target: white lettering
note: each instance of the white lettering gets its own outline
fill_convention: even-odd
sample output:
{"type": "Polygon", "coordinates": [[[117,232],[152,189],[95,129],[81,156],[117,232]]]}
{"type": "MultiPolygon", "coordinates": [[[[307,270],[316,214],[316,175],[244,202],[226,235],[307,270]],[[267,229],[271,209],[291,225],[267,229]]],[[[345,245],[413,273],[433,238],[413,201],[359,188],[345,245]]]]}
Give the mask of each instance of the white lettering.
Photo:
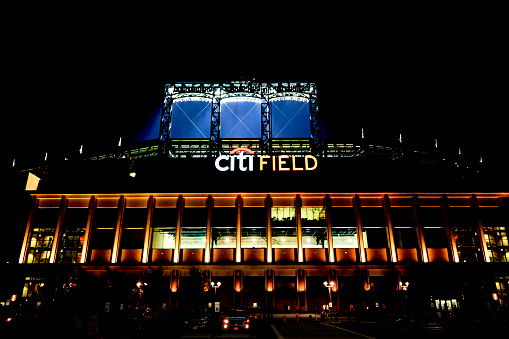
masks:
{"type": "Polygon", "coordinates": [[[224,166],[224,167],[219,164],[220,161],[223,160],[228,160],[229,157],[225,155],[220,155],[220,156],[216,158],[215,162],[215,166],[217,170],[221,171],[225,171],[229,170],[229,168],[228,166],[224,166]]]}

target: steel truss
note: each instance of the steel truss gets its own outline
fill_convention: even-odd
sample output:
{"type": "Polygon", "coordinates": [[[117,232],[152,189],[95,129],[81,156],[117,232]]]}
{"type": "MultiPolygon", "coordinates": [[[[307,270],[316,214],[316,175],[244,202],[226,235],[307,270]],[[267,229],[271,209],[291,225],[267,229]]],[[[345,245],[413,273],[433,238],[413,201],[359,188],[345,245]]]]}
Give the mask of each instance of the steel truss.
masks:
{"type": "Polygon", "coordinates": [[[209,144],[209,156],[215,156],[224,152],[221,145],[222,139],[220,134],[221,108],[221,99],[236,97],[253,97],[261,100],[261,137],[259,141],[259,151],[263,154],[273,154],[272,144],[279,139],[272,140],[272,123],[271,100],[283,97],[298,97],[309,100],[311,131],[311,153],[320,156],[322,152],[322,143],[320,121],[318,111],[316,86],[312,83],[262,83],[243,81],[242,82],[216,83],[186,83],[166,84],[165,89],[160,130],[160,145],[159,149],[162,156],[174,156],[172,142],[170,135],[172,118],[172,106],[175,99],[190,97],[201,97],[210,99],[212,103],[211,122],[209,144]]]}

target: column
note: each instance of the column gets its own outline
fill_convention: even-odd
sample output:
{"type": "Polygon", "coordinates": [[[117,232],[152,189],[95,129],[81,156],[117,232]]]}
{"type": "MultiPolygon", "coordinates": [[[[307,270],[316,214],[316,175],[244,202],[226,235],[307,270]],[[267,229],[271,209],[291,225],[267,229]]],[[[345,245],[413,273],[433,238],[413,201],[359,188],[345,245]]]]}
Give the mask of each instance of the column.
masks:
{"type": "Polygon", "coordinates": [[[118,214],[114,241],[111,258],[111,263],[117,263],[119,254],[120,244],[122,232],[122,223],[125,206],[126,200],[125,202],[125,198],[122,194],[119,199],[118,206],[118,214]]]}
{"type": "Polygon", "coordinates": [[[266,222],[267,245],[267,263],[272,263],[273,260],[272,255],[272,239],[271,222],[271,218],[272,200],[269,194],[265,199],[266,217],[267,215],[266,222]]]}
{"type": "Polygon", "coordinates": [[[297,269],[297,302],[300,310],[307,310],[307,303],[306,284],[306,271],[303,269],[297,269]]]}
{"type": "Polygon", "coordinates": [[[327,194],[324,199],[324,202],[326,217],[327,236],[328,252],[329,262],[334,263],[335,261],[335,256],[333,244],[332,224],[331,221],[331,213],[332,203],[329,195],[327,194]]]}
{"type": "Polygon", "coordinates": [[[154,209],[154,196],[150,195],[148,200],[147,209],[147,219],[145,227],[144,244],[142,256],[142,263],[148,263],[149,258],[149,254],[151,246],[152,234],[152,220],[154,209]]]}
{"type": "Polygon", "coordinates": [[[87,257],[91,234],[93,217],[97,204],[97,200],[94,195],[92,195],[89,201],[88,214],[84,239],[82,250],[81,261],[82,264],[87,262],[87,257]]]}
{"type": "Polygon", "coordinates": [[[242,209],[243,203],[242,196],[238,195],[236,199],[237,218],[236,223],[236,262],[239,263],[242,261],[242,250],[241,245],[242,227],[241,229],[242,223],[242,209]]]}
{"type": "Polygon", "coordinates": [[[387,235],[390,257],[390,261],[393,262],[397,262],[397,251],[395,247],[392,224],[391,220],[390,211],[390,201],[389,197],[386,193],[383,198],[383,206],[387,229],[387,235]]]}
{"type": "Polygon", "coordinates": [[[295,204],[294,202],[295,208],[296,217],[297,233],[297,250],[298,262],[302,263],[303,261],[304,263],[303,247],[302,238],[302,229],[301,212],[302,202],[301,198],[299,194],[297,194],[295,198],[295,204]]]}
{"type": "Polygon", "coordinates": [[[177,219],[175,240],[174,259],[174,263],[178,263],[179,261],[180,251],[181,233],[182,225],[183,213],[185,202],[185,201],[182,195],[179,195],[177,202],[177,219]]]}
{"type": "Polygon", "coordinates": [[[209,195],[207,199],[206,205],[207,207],[207,213],[206,234],[206,240],[205,247],[204,262],[206,263],[210,263],[211,259],[211,255],[212,233],[212,221],[213,203],[213,199],[211,195],[209,195]]]}
{"type": "Polygon", "coordinates": [[[454,236],[454,232],[450,225],[448,221],[448,211],[449,205],[447,196],[444,194],[442,197],[442,205],[444,217],[446,228],[446,233],[448,240],[448,251],[450,255],[451,255],[454,262],[459,262],[459,257],[457,249],[456,242],[454,236]]]}
{"type": "Polygon", "coordinates": [[[59,209],[59,214],[54,237],[49,262],[51,263],[55,263],[58,249],[61,237],[62,237],[62,226],[65,213],[67,205],[67,199],[64,195],[61,199],[59,209]]]}
{"type": "Polygon", "coordinates": [[[359,195],[356,194],[353,199],[353,202],[355,217],[357,232],[358,245],[359,255],[359,259],[361,263],[366,262],[366,256],[364,246],[363,234],[362,230],[360,213],[361,203],[359,195]]]}
{"type": "Polygon", "coordinates": [[[471,204],[471,207],[473,211],[474,220],[476,227],[476,229],[483,256],[485,262],[490,262],[487,246],[484,234],[484,230],[482,226],[482,224],[479,213],[479,205],[478,200],[475,194],[472,194],[472,196],[470,200],[471,204]]]}
{"type": "Polygon", "coordinates": [[[416,227],[417,239],[418,248],[419,246],[420,256],[421,260],[426,263],[429,261],[427,253],[427,249],[424,238],[423,229],[423,228],[420,222],[419,213],[419,199],[417,195],[413,195],[412,202],[413,208],[416,227]]]}
{"type": "Polygon", "coordinates": [[[36,196],[32,196],[32,207],[30,212],[28,218],[24,239],[20,255],[18,263],[22,264],[23,263],[25,262],[28,248],[30,243],[30,237],[32,229],[32,226],[34,218],[38,205],[39,201],[36,196]]]}

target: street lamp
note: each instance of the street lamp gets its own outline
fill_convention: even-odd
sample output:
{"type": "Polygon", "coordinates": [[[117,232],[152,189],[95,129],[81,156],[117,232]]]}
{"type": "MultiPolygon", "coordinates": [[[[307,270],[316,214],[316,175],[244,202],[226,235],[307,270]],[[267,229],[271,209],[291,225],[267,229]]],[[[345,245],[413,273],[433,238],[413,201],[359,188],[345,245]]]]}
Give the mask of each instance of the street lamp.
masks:
{"type": "Polygon", "coordinates": [[[219,281],[217,282],[210,282],[211,287],[213,288],[215,293],[214,293],[216,296],[217,292],[217,287],[218,289],[221,285],[221,282],[219,281]]]}
{"type": "Polygon", "coordinates": [[[328,288],[329,296],[329,304],[332,304],[331,291],[331,290],[335,285],[335,284],[332,280],[329,284],[327,281],[324,281],[323,285],[327,288],[328,288]]]}

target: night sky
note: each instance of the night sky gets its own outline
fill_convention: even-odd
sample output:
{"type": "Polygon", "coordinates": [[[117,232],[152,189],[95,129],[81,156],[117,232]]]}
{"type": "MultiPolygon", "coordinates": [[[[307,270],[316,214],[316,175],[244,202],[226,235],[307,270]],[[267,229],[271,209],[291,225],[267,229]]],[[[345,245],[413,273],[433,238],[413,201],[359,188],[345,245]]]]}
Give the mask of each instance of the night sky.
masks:
{"type": "Polygon", "coordinates": [[[371,32],[353,38],[338,31],[319,31],[327,33],[312,44],[305,43],[308,36],[271,40],[263,53],[256,44],[232,38],[219,41],[215,49],[203,41],[180,39],[166,45],[157,39],[129,31],[123,35],[116,31],[90,32],[78,28],[73,39],[53,28],[42,29],[9,41],[3,96],[9,108],[4,127],[7,147],[1,166],[10,166],[14,158],[44,157],[46,151],[51,158],[64,150],[78,150],[83,143],[86,151],[99,146],[116,144],[121,136],[125,142],[132,139],[160,106],[165,83],[183,81],[219,81],[240,80],[275,81],[315,81],[319,87],[319,108],[324,124],[324,135],[345,143],[358,143],[362,127],[370,143],[388,145],[396,143],[401,132],[404,141],[416,149],[426,150],[433,147],[436,137],[440,147],[453,153],[460,147],[464,156],[481,157],[487,163],[497,161],[504,157],[507,109],[503,78],[507,75],[506,54],[495,35],[485,36],[483,31],[443,32],[438,29],[384,35],[371,32]]]}

